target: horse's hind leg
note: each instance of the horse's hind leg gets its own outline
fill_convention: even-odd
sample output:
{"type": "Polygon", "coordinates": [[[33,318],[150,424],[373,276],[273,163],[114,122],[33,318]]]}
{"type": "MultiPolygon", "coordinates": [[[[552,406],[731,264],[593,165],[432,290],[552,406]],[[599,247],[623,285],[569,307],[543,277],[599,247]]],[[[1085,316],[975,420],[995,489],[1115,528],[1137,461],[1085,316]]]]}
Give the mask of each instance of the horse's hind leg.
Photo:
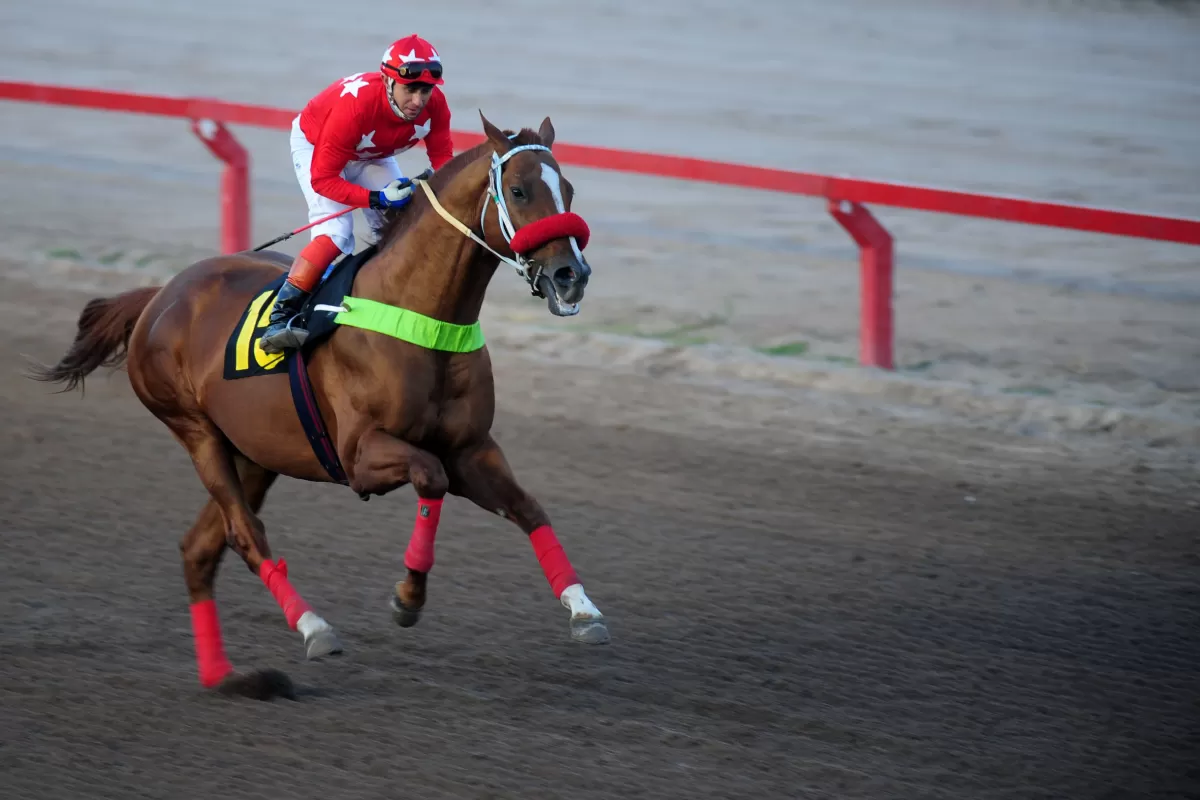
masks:
{"type": "Polygon", "coordinates": [[[488,512],[497,513],[515,522],[528,536],[545,576],[562,605],[570,610],[570,631],[573,639],[587,644],[601,644],[609,641],[609,634],[602,614],[590,600],[556,536],[545,512],[537,501],[519,486],[501,450],[494,440],[489,437],[482,445],[459,454],[450,465],[451,492],[470,500],[488,512]]]}
{"type": "Polygon", "coordinates": [[[196,541],[192,545],[200,602],[209,604],[193,610],[198,652],[203,635],[211,643],[216,625],[215,606],[211,604],[211,582],[225,545],[233,547],[252,571],[259,576],[283,610],[290,628],[302,632],[310,659],[340,652],[342,648],[330,625],[313,611],[288,581],[285,563],[272,561],[263,525],[255,514],[275,476],[237,456],[218,429],[207,418],[191,416],[185,419],[169,419],[168,425],[189,452],[199,476],[209,492],[219,520],[205,524],[212,511],[206,507],[194,528],[196,541]],[[218,524],[225,539],[222,546],[213,530],[218,524]],[[204,597],[204,575],[208,573],[207,598],[204,597]],[[241,476],[234,458],[241,462],[241,476]],[[195,622],[197,612],[201,615],[199,623],[195,622]]]}
{"type": "MultiPolygon", "coordinates": [[[[227,544],[224,518],[215,500],[209,499],[201,510],[195,522],[179,544],[185,580],[188,590],[199,677],[205,688],[220,685],[234,670],[225,654],[213,592],[216,575],[227,544]]],[[[237,463],[239,476],[247,503],[253,512],[257,513],[265,499],[265,495],[277,476],[239,457],[237,463]]]]}

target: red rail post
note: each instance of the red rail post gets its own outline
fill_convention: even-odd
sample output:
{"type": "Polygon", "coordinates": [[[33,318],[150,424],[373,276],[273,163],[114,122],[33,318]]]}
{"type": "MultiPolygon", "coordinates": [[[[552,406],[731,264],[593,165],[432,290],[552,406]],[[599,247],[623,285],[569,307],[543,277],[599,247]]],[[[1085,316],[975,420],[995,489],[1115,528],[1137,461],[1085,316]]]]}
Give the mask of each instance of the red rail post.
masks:
{"type": "Polygon", "coordinates": [[[250,249],[250,207],[248,167],[249,156],[246,150],[222,123],[208,119],[192,119],[191,128],[212,153],[224,162],[226,166],[222,175],[220,193],[221,215],[221,250],[225,255],[250,249]]]}
{"type": "Polygon", "coordinates": [[[894,369],[893,352],[893,240],[891,235],[866,207],[858,203],[831,199],[827,202],[829,212],[853,238],[860,248],[860,363],[865,366],[874,366],[889,370],[894,369]]]}

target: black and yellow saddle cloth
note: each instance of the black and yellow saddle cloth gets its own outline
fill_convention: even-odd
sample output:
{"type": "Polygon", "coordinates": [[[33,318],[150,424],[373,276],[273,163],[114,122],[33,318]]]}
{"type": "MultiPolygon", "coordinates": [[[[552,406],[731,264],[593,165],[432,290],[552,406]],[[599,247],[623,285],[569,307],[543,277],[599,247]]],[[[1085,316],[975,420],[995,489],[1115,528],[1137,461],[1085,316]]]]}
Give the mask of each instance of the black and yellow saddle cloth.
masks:
{"type": "Polygon", "coordinates": [[[309,334],[302,348],[279,354],[268,354],[261,347],[261,337],[267,327],[275,298],[287,276],[282,274],[261,288],[242,313],[226,344],[223,375],[226,381],[267,375],[288,374],[295,408],[316,456],[334,481],[348,484],[344,469],[330,440],[313,393],[306,366],[306,358],[342,324],[377,332],[430,349],[456,353],[472,352],[484,347],[484,338],[478,321],[470,325],[458,325],[430,318],[409,310],[349,295],[358,271],[378,251],[374,245],[358,253],[344,257],[332,268],[301,311],[309,334]]]}
{"type": "MultiPolygon", "coordinates": [[[[224,362],[224,379],[229,380],[285,373],[295,351],[271,355],[262,350],[260,339],[269,324],[269,317],[276,295],[286,279],[286,274],[282,274],[266,285],[255,295],[239,319],[227,343],[224,362]]],[[[349,293],[359,269],[377,250],[372,246],[344,258],[337,262],[302,309],[309,335],[302,350],[305,356],[337,329],[334,313],[313,311],[317,306],[337,308],[349,293]]]]}

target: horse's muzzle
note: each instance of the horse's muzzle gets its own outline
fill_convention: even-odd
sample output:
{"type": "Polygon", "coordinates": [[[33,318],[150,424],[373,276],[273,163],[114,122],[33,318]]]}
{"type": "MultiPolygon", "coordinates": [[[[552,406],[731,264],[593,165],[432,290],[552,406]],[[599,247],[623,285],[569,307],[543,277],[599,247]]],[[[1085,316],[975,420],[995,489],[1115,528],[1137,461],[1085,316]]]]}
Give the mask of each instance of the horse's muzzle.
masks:
{"type": "Polygon", "coordinates": [[[583,298],[591,273],[590,265],[572,256],[562,258],[552,258],[544,267],[538,279],[538,289],[546,296],[549,310],[557,316],[573,316],[579,312],[578,304],[583,298]]]}
{"type": "Polygon", "coordinates": [[[558,267],[553,271],[552,278],[559,296],[564,302],[575,303],[581,300],[590,277],[591,269],[586,263],[575,263],[577,264],[558,267]]]}

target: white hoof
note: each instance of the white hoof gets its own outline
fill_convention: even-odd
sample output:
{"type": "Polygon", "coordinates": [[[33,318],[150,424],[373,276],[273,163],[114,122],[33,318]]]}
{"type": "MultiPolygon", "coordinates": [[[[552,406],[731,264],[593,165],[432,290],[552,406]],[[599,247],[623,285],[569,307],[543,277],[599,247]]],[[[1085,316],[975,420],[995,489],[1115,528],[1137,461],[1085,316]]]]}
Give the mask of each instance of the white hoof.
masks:
{"type": "Polygon", "coordinates": [[[303,614],[297,624],[297,629],[303,636],[306,649],[306,655],[309,660],[342,653],[343,649],[342,645],[331,626],[324,620],[309,610],[303,614]]]}
{"type": "Polygon", "coordinates": [[[587,644],[604,644],[611,640],[603,615],[587,596],[581,584],[574,584],[563,591],[559,601],[572,612],[569,627],[572,639],[587,644]]]}

